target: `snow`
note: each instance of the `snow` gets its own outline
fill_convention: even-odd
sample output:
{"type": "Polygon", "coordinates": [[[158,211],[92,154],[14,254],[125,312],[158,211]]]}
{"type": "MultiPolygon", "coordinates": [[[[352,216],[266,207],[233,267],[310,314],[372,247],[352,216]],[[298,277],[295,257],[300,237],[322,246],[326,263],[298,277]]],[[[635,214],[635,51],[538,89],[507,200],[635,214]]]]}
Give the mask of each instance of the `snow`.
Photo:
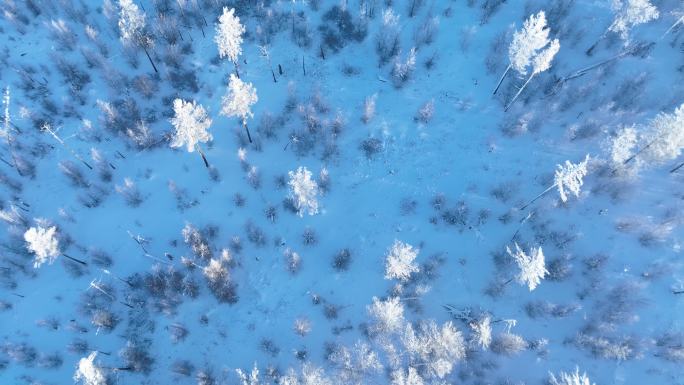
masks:
{"type": "Polygon", "coordinates": [[[251,380],[254,367],[260,384],[338,384],[545,383],[552,373],[598,384],[682,384],[683,304],[682,226],[684,169],[679,136],[677,114],[683,102],[681,1],[653,1],[660,17],[629,26],[629,40],[608,30],[617,17],[609,1],[392,1],[300,2],[128,1],[146,16],[129,44],[121,42],[119,1],[3,1],[0,15],[3,105],[0,168],[0,384],[70,384],[82,363],[98,368],[112,384],[240,384],[238,368],[251,380]],[[530,77],[510,70],[495,95],[491,94],[508,65],[514,31],[543,10],[549,39],[560,43],[549,68],[533,77],[507,112],[503,110],[530,77]],[[184,128],[200,128],[201,151],[210,165],[204,168],[188,140],[173,148],[175,99],[203,107],[204,113],[184,128]],[[241,119],[220,115],[230,74],[259,91],[249,110],[251,142],[241,119]],[[37,269],[23,234],[32,227],[53,228],[64,256],[37,269]],[[220,56],[214,33],[226,6],[245,28],[235,64],[220,56]],[[505,247],[543,250],[543,282],[505,285],[521,271],[505,247]],[[394,265],[391,281],[386,279],[388,249],[397,240],[421,252],[394,265]],[[585,172],[555,186],[554,165],[580,164],[591,153],[585,172]],[[407,330],[413,330],[412,351],[406,350],[407,330]],[[550,186],[553,191],[521,207],[550,186]],[[567,199],[554,193],[561,186],[567,199]]]}

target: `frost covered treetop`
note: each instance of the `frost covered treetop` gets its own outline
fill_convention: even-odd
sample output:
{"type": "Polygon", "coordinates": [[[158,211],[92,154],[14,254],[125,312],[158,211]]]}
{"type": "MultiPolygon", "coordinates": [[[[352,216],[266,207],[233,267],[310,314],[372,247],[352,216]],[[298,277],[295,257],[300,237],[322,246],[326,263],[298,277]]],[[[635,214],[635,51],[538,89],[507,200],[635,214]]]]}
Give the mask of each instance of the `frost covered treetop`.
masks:
{"type": "Polygon", "coordinates": [[[402,327],[404,322],[404,308],[399,297],[393,297],[383,301],[379,300],[377,297],[373,297],[373,304],[367,307],[368,312],[375,321],[374,327],[377,332],[386,333],[398,332],[402,327]]]}
{"type": "Polygon", "coordinates": [[[75,382],[80,382],[84,385],[106,385],[107,381],[102,369],[93,364],[98,352],[93,352],[87,357],[81,358],[78,364],[78,366],[73,378],[75,382]]]}
{"type": "Polygon", "coordinates": [[[644,136],[648,144],[644,152],[648,159],[658,163],[674,159],[681,155],[684,145],[684,104],[682,104],[671,114],[661,112],[650,122],[648,130],[644,136]]]}
{"type": "Polygon", "coordinates": [[[659,17],[658,9],[647,0],[613,0],[611,6],[615,14],[615,19],[607,30],[618,33],[622,39],[627,40],[630,29],[635,26],[646,23],[659,17]]]}
{"type": "Polygon", "coordinates": [[[212,136],[207,130],[213,121],[207,115],[205,109],[194,101],[188,102],[181,99],[175,99],[173,105],[175,116],[169,120],[176,130],[170,146],[175,148],[185,146],[189,152],[193,152],[198,144],[212,140],[212,136]]]}
{"type": "Polygon", "coordinates": [[[218,47],[220,58],[227,57],[233,62],[236,63],[239,55],[243,52],[241,46],[243,40],[242,35],[245,31],[245,27],[240,22],[240,18],[234,15],[234,9],[228,9],[227,7],[223,7],[223,13],[219,18],[219,22],[216,27],[215,41],[218,47]]]}
{"type": "Polygon", "coordinates": [[[254,117],[250,107],[258,101],[256,90],[251,83],[246,83],[233,74],[230,74],[228,92],[229,93],[222,98],[222,105],[221,114],[227,116],[233,116],[240,117],[245,122],[247,118],[254,117]]]}
{"type": "Polygon", "coordinates": [[[390,248],[386,257],[385,274],[385,279],[398,279],[402,281],[407,281],[412,273],[420,271],[418,267],[414,262],[419,250],[415,249],[410,245],[397,240],[395,240],[393,245],[390,248]]]}
{"type": "Polygon", "coordinates": [[[516,276],[516,280],[521,284],[527,284],[530,291],[535,289],[548,272],[545,267],[544,255],[541,247],[532,247],[527,255],[519,246],[516,241],[515,245],[515,251],[513,251],[507,246],[506,248],[507,252],[516,262],[520,270],[519,274],[516,276]]]}
{"type": "Polygon", "coordinates": [[[484,350],[488,348],[492,342],[492,338],[491,319],[488,315],[478,320],[470,322],[469,325],[473,332],[473,342],[484,350]]]}
{"type": "Polygon", "coordinates": [[[59,243],[55,235],[56,231],[56,226],[45,228],[38,226],[40,227],[30,227],[24,234],[24,238],[27,243],[27,249],[35,254],[34,264],[34,268],[38,268],[44,263],[52,264],[56,258],[60,254],[59,247],[59,243]]]}
{"type": "Polygon", "coordinates": [[[586,155],[585,159],[581,163],[574,164],[566,160],[565,165],[557,165],[557,169],[554,176],[555,185],[558,189],[560,197],[563,202],[567,202],[567,198],[566,189],[578,198],[580,190],[583,183],[583,179],[587,172],[587,166],[589,159],[589,155],[586,155]]]}
{"type": "Polygon", "coordinates": [[[534,57],[533,62],[533,73],[538,74],[547,70],[551,67],[551,63],[553,59],[558,52],[560,48],[560,44],[558,39],[555,39],[549,44],[550,45],[534,57]]]}
{"type": "Polygon", "coordinates": [[[311,179],[312,173],[305,167],[300,166],[296,171],[290,171],[288,174],[290,179],[288,183],[290,190],[290,197],[293,201],[295,207],[298,211],[298,215],[302,218],[305,212],[310,215],[314,215],[318,213],[318,203],[317,198],[319,190],[316,181],[311,179]]]}
{"type": "Polygon", "coordinates": [[[451,321],[446,322],[440,327],[432,320],[420,324],[417,332],[409,322],[406,327],[401,339],[408,354],[419,362],[423,362],[426,367],[426,373],[431,377],[442,379],[452,372],[455,363],[466,357],[466,350],[465,341],[461,332],[457,330],[451,321]]]}
{"type": "Polygon", "coordinates": [[[580,374],[577,366],[574,372],[568,373],[561,371],[558,378],[553,374],[549,373],[550,376],[549,381],[550,385],[595,385],[590,380],[586,373],[580,374]]]}
{"type": "Polygon", "coordinates": [[[145,13],[140,11],[137,5],[131,0],[119,0],[120,11],[118,24],[121,35],[121,40],[125,43],[129,43],[137,41],[140,37],[145,25],[145,13]]]}
{"type": "Polygon", "coordinates": [[[525,21],[521,30],[515,31],[512,41],[509,47],[509,59],[513,68],[522,75],[526,74],[533,58],[539,50],[546,46],[549,42],[549,32],[544,11],[540,11],[536,15],[532,15],[525,21]]]}

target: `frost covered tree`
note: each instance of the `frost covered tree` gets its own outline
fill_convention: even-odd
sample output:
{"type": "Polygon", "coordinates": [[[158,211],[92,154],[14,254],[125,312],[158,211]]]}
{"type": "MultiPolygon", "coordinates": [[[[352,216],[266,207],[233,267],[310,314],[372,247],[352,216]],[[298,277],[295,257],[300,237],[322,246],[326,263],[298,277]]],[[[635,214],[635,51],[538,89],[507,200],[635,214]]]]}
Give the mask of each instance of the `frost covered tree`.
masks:
{"type": "Polygon", "coordinates": [[[222,99],[222,108],[220,113],[225,116],[232,117],[239,117],[246,130],[250,144],[252,140],[247,123],[247,119],[253,117],[251,106],[257,102],[258,98],[256,90],[251,83],[245,83],[238,77],[231,73],[229,82],[228,93],[222,99]]]}
{"type": "Polygon", "coordinates": [[[617,33],[627,46],[629,43],[629,33],[632,28],[639,25],[647,23],[659,17],[659,10],[648,0],[612,0],[611,7],[614,14],[614,19],[612,23],[596,42],[586,51],[587,55],[591,56],[593,51],[600,42],[607,37],[609,32],[617,33]]]}
{"type": "Polygon", "coordinates": [[[469,322],[469,325],[472,331],[472,342],[483,350],[486,350],[490,346],[492,339],[491,317],[485,316],[480,319],[469,322]]]}
{"type": "Polygon", "coordinates": [[[614,22],[609,26],[608,30],[612,32],[618,33],[623,40],[629,41],[629,31],[635,26],[649,22],[658,18],[659,14],[658,9],[648,0],[613,0],[611,6],[615,14],[614,22]]]}
{"type": "Polygon", "coordinates": [[[376,49],[379,59],[379,67],[381,67],[391,59],[397,55],[399,51],[399,37],[400,31],[399,22],[400,16],[395,13],[391,8],[386,8],[382,14],[382,23],[376,38],[376,49]]]}
{"type": "Polygon", "coordinates": [[[399,56],[395,57],[394,65],[391,72],[394,82],[393,82],[396,87],[401,87],[411,76],[415,69],[416,61],[416,48],[412,47],[403,62],[399,56]]]}
{"type": "Polygon", "coordinates": [[[637,132],[634,126],[627,126],[629,127],[624,127],[617,131],[614,137],[610,142],[609,147],[611,163],[615,166],[620,166],[632,157],[632,150],[636,147],[638,140],[637,132]]]}
{"type": "Polygon", "coordinates": [[[327,377],[323,369],[306,362],[303,365],[299,374],[294,369],[290,368],[287,373],[278,379],[278,385],[334,385],[333,381],[327,377]]]}
{"type": "Polygon", "coordinates": [[[290,188],[290,192],[289,197],[292,201],[300,217],[303,217],[305,212],[310,215],[314,215],[318,213],[318,202],[317,198],[319,191],[316,181],[311,179],[312,173],[305,167],[300,167],[295,171],[290,171],[288,174],[290,178],[288,184],[290,188]]]}
{"type": "Polygon", "coordinates": [[[186,146],[188,152],[193,152],[197,149],[208,169],[209,164],[199,144],[212,140],[212,136],[207,130],[210,126],[212,121],[208,116],[204,108],[193,100],[191,103],[178,98],[173,101],[174,117],[169,120],[175,129],[174,137],[170,144],[171,148],[176,148],[186,146]]]}
{"type": "Polygon", "coordinates": [[[565,165],[557,165],[557,169],[554,176],[555,185],[558,189],[560,197],[563,202],[567,201],[566,189],[576,197],[579,197],[580,190],[583,183],[583,179],[587,173],[587,165],[590,158],[588,154],[587,154],[584,160],[579,163],[574,164],[566,160],[565,165]]]}
{"type": "Polygon", "coordinates": [[[442,379],[452,372],[455,363],[465,358],[466,352],[466,348],[465,341],[460,330],[459,332],[450,320],[440,327],[432,320],[428,322],[420,322],[417,332],[410,323],[406,325],[405,331],[401,338],[405,349],[410,359],[409,365],[423,368],[427,377],[442,379]]]}
{"type": "Polygon", "coordinates": [[[108,383],[105,375],[103,369],[95,365],[94,361],[97,355],[97,352],[92,352],[88,357],[80,358],[77,369],[73,377],[74,381],[79,382],[83,385],[105,385],[108,383]]]}
{"type": "Polygon", "coordinates": [[[239,77],[238,66],[238,56],[243,52],[241,47],[243,40],[242,35],[244,34],[245,28],[240,22],[240,18],[234,15],[235,10],[223,7],[223,13],[219,18],[219,22],[216,26],[216,34],[214,39],[217,44],[220,58],[226,57],[233,62],[237,76],[239,77]]]}
{"type": "Polygon", "coordinates": [[[401,368],[393,371],[391,374],[391,385],[424,385],[425,383],[423,379],[415,368],[409,366],[407,371],[405,371],[401,368]]]}
{"type": "Polygon", "coordinates": [[[377,297],[373,297],[373,303],[367,307],[367,310],[374,322],[371,330],[377,333],[391,333],[399,331],[402,327],[404,322],[404,308],[399,297],[393,297],[383,301],[379,300],[377,297]]]}
{"type": "Polygon", "coordinates": [[[527,255],[516,242],[514,245],[516,251],[512,251],[507,245],[506,251],[516,262],[520,271],[514,278],[522,285],[527,285],[530,291],[534,290],[548,272],[545,266],[544,256],[541,247],[532,247],[527,255]]]}
{"type": "Polygon", "coordinates": [[[567,160],[566,160],[564,165],[557,165],[557,169],[554,176],[554,183],[541,193],[519,209],[523,210],[531,204],[555,188],[558,189],[560,197],[563,202],[567,202],[567,190],[578,198],[583,183],[583,179],[586,175],[588,171],[587,168],[590,157],[587,153],[584,160],[579,163],[574,164],[567,160]]]}
{"type": "Polygon", "coordinates": [[[119,5],[120,9],[118,25],[120,30],[120,37],[123,43],[131,46],[138,47],[143,49],[155,72],[158,72],[157,68],[147,50],[153,46],[153,42],[149,34],[145,32],[146,23],[145,19],[146,15],[138,7],[132,0],[119,0],[119,5]]]}
{"type": "Polygon", "coordinates": [[[30,227],[24,234],[24,238],[27,243],[27,249],[35,255],[33,267],[38,268],[44,263],[52,264],[60,253],[59,246],[59,242],[56,236],[56,226],[45,228],[38,226],[40,227],[30,227]]]}
{"type": "Polygon", "coordinates": [[[684,23],[684,8],[681,10],[674,11],[670,12],[676,17],[677,17],[676,21],[671,25],[661,37],[661,39],[663,38],[673,30],[679,25],[684,23]]]}
{"type": "Polygon", "coordinates": [[[584,373],[580,374],[577,366],[574,372],[568,373],[561,371],[558,378],[553,373],[549,373],[549,385],[595,385],[590,380],[588,376],[584,373]]]}
{"type": "Polygon", "coordinates": [[[551,62],[560,49],[560,45],[558,39],[554,39],[549,45],[532,58],[532,73],[510,102],[505,108],[505,111],[509,109],[531,80],[535,76],[547,70],[551,67],[551,62]]]}
{"type": "Polygon", "coordinates": [[[528,19],[524,22],[522,29],[514,31],[513,38],[508,48],[509,64],[504,72],[492,94],[496,94],[508,72],[513,69],[523,76],[527,74],[532,63],[532,59],[537,53],[549,43],[549,31],[544,11],[540,11],[535,15],[530,15],[528,19]]]}
{"type": "Polygon", "coordinates": [[[248,373],[244,372],[243,370],[239,368],[235,369],[237,375],[240,380],[240,385],[258,385],[262,384],[259,378],[259,371],[255,362],[252,371],[248,373]]]}
{"type": "MultiPolygon", "coordinates": [[[[659,113],[649,124],[643,136],[643,140],[647,143],[635,156],[641,153],[649,161],[658,164],[678,158],[684,149],[684,104],[682,104],[672,113],[659,113]]],[[[676,171],[680,166],[671,171],[676,171]]]]}
{"type": "Polygon", "coordinates": [[[345,384],[360,384],[364,383],[364,378],[381,372],[383,368],[377,353],[371,349],[370,345],[364,342],[357,341],[352,350],[344,346],[337,348],[327,357],[337,368],[336,378],[340,380],[345,384]]]}
{"type": "Polygon", "coordinates": [[[385,274],[385,279],[397,279],[401,281],[407,281],[412,273],[419,271],[419,267],[414,262],[419,250],[410,245],[397,240],[396,239],[386,255],[385,274]]]}

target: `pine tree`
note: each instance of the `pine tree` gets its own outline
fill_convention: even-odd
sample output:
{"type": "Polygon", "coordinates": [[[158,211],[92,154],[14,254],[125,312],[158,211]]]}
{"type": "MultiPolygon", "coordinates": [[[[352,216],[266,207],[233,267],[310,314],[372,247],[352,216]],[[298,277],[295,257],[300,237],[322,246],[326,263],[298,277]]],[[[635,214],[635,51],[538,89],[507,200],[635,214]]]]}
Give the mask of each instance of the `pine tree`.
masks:
{"type": "Polygon", "coordinates": [[[228,9],[227,7],[223,7],[223,13],[219,18],[219,22],[216,26],[216,34],[214,39],[218,47],[220,59],[226,57],[233,62],[237,76],[239,77],[238,68],[238,56],[243,52],[241,47],[243,39],[242,36],[245,32],[245,28],[240,22],[240,18],[234,15],[235,9],[228,9]]]}
{"type": "Polygon", "coordinates": [[[516,70],[521,75],[526,75],[532,62],[533,57],[544,47],[550,42],[548,36],[550,31],[547,25],[546,19],[544,11],[540,11],[535,15],[531,15],[524,23],[522,29],[515,31],[508,51],[509,59],[509,64],[499,81],[493,93],[496,94],[508,72],[512,69],[516,70]]]}
{"type": "Polygon", "coordinates": [[[212,140],[212,136],[207,130],[213,121],[208,117],[205,109],[194,101],[188,102],[181,99],[175,99],[173,105],[175,116],[169,120],[176,130],[170,146],[174,148],[185,146],[189,152],[193,152],[196,148],[201,155],[207,169],[209,164],[199,144],[212,140]]]}
{"type": "Polygon", "coordinates": [[[247,119],[253,117],[251,106],[257,102],[258,98],[256,90],[251,83],[245,83],[238,77],[231,73],[229,82],[228,93],[222,99],[222,108],[220,113],[225,116],[234,117],[239,117],[246,130],[250,144],[252,140],[247,123],[247,119]]]}

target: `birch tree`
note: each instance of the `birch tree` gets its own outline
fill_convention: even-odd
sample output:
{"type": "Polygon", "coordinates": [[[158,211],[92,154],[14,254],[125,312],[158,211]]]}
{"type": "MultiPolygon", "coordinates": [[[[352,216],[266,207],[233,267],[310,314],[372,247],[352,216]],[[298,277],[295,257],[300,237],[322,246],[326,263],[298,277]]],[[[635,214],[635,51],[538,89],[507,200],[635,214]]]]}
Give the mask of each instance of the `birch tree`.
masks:
{"type": "Polygon", "coordinates": [[[35,255],[33,267],[37,268],[41,267],[44,263],[52,264],[60,254],[72,261],[83,265],[87,265],[87,263],[79,259],[70,256],[60,251],[59,242],[57,235],[57,231],[56,226],[46,227],[40,226],[29,228],[24,234],[24,238],[28,250],[35,255]]]}
{"type": "Polygon", "coordinates": [[[507,245],[506,251],[516,262],[520,271],[515,277],[515,278],[520,284],[527,285],[530,291],[535,289],[548,272],[545,267],[544,256],[541,247],[532,247],[527,255],[516,242],[514,245],[516,251],[512,251],[507,245]]]}
{"type": "Polygon", "coordinates": [[[575,370],[576,371],[568,373],[561,371],[558,377],[551,373],[549,373],[549,384],[552,385],[596,385],[591,382],[588,376],[584,373],[580,374],[577,366],[575,370]]]}
{"type": "Polygon", "coordinates": [[[251,83],[245,83],[240,78],[231,73],[227,94],[222,99],[222,104],[221,115],[232,117],[239,117],[248,135],[249,142],[252,143],[252,139],[247,124],[247,119],[252,118],[254,114],[251,110],[251,106],[257,102],[258,98],[256,90],[251,83]]]}
{"type": "Polygon", "coordinates": [[[298,215],[302,218],[305,212],[310,215],[314,215],[318,213],[318,202],[317,198],[319,191],[317,183],[313,180],[311,178],[312,173],[305,167],[300,167],[295,171],[290,171],[288,174],[290,178],[288,184],[290,188],[290,198],[293,202],[295,207],[298,211],[298,215]]]}
{"type": "Polygon", "coordinates": [[[558,39],[554,39],[548,46],[532,58],[532,66],[533,70],[531,75],[518,91],[511,101],[505,108],[506,112],[508,110],[532,79],[535,76],[547,70],[551,67],[551,62],[560,49],[560,45],[558,39]]]}
{"type": "Polygon", "coordinates": [[[173,103],[174,112],[175,116],[169,120],[174,127],[175,131],[174,136],[170,144],[171,148],[176,148],[186,146],[188,152],[194,152],[195,148],[199,152],[207,168],[209,164],[204,153],[200,147],[200,143],[204,143],[213,139],[211,134],[207,130],[213,121],[207,116],[205,109],[194,101],[189,102],[176,98],[173,103]]]}
{"type": "Polygon", "coordinates": [[[242,36],[246,29],[240,22],[240,18],[234,15],[235,9],[223,7],[223,13],[219,18],[219,22],[216,26],[216,34],[214,39],[218,48],[220,59],[225,57],[234,63],[236,75],[239,77],[238,66],[238,57],[243,52],[241,47],[243,40],[242,36]]]}
{"type": "Polygon", "coordinates": [[[630,43],[629,34],[632,28],[659,18],[659,10],[647,0],[612,0],[611,8],[614,13],[614,19],[612,23],[600,37],[585,53],[591,57],[593,51],[600,42],[607,37],[609,32],[617,33],[627,46],[630,43]]]}
{"type": "Polygon", "coordinates": [[[567,202],[567,192],[571,193],[577,197],[579,197],[580,190],[583,183],[583,178],[587,175],[588,171],[587,167],[590,158],[587,153],[584,160],[576,164],[574,164],[567,160],[565,161],[564,165],[558,164],[554,176],[554,183],[533,199],[522,207],[519,210],[523,210],[538,199],[555,188],[557,188],[561,199],[563,202],[567,202]]]}
{"type": "MultiPolygon", "coordinates": [[[[681,155],[684,148],[684,104],[682,104],[671,113],[660,112],[649,124],[643,135],[643,140],[647,143],[640,151],[647,160],[657,164],[676,159],[681,155]]],[[[672,170],[676,171],[676,168],[672,170]]]]}
{"type": "Polygon", "coordinates": [[[549,31],[544,11],[540,11],[536,15],[532,15],[525,21],[521,30],[516,30],[513,35],[513,38],[509,46],[508,54],[509,58],[509,64],[499,81],[493,93],[496,94],[504,79],[512,68],[522,76],[526,75],[532,63],[532,59],[537,53],[549,43],[549,31]]]}
{"type": "Polygon", "coordinates": [[[395,240],[386,257],[385,274],[385,279],[397,279],[401,281],[407,281],[412,273],[420,271],[418,267],[414,262],[419,250],[413,248],[411,245],[395,240]]]}
{"type": "Polygon", "coordinates": [[[148,33],[145,32],[146,22],[145,20],[146,16],[144,12],[141,12],[137,5],[131,0],[119,0],[119,5],[120,9],[118,25],[120,30],[120,37],[124,45],[128,45],[141,48],[143,49],[155,72],[158,72],[157,68],[149,54],[148,49],[153,47],[153,41],[148,33]]]}
{"type": "Polygon", "coordinates": [[[60,254],[59,247],[59,242],[56,236],[56,227],[54,226],[47,228],[38,226],[29,228],[24,234],[24,238],[27,244],[26,246],[29,251],[35,255],[33,267],[38,268],[45,263],[52,264],[60,254]]]}
{"type": "Polygon", "coordinates": [[[638,25],[646,23],[659,18],[659,10],[647,0],[613,0],[611,6],[615,14],[614,22],[609,26],[608,31],[617,33],[626,43],[629,42],[629,33],[632,28],[638,25]]]}
{"type": "Polygon", "coordinates": [[[98,352],[92,352],[89,356],[80,359],[75,373],[73,378],[75,382],[80,382],[84,385],[107,385],[107,379],[102,368],[98,367],[94,362],[98,352]]]}

